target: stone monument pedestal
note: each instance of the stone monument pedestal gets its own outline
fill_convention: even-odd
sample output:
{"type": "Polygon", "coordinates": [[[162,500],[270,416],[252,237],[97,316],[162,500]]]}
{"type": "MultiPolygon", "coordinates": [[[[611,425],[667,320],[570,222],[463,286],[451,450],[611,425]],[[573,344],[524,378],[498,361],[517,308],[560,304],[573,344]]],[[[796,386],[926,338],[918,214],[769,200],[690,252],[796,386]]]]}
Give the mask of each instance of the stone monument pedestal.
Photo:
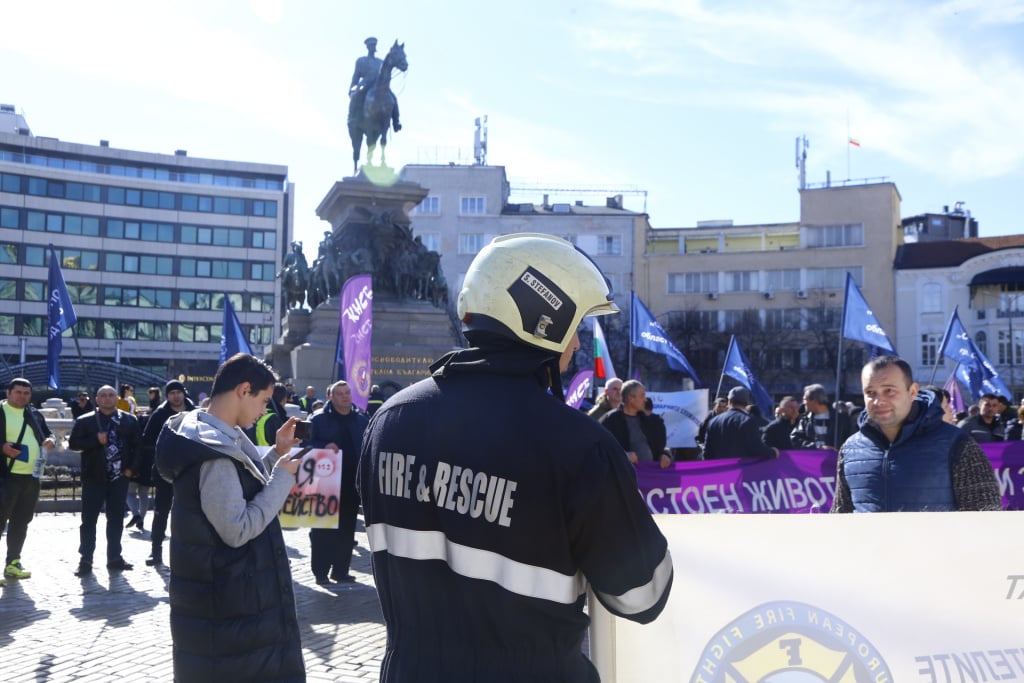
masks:
{"type": "MultiPolygon", "coordinates": [[[[441,355],[464,344],[451,309],[434,307],[430,302],[398,292],[387,249],[396,247],[396,239],[413,240],[409,213],[429,192],[419,184],[400,181],[389,184],[375,184],[362,174],[335,183],[317,209],[318,216],[332,225],[330,241],[347,267],[346,278],[355,274],[350,257],[358,251],[363,263],[374,278],[371,383],[394,388],[406,386],[429,375],[428,366],[441,355]]],[[[339,300],[336,292],[312,311],[288,310],[281,339],[269,349],[272,364],[282,377],[291,377],[299,393],[308,385],[316,386],[318,397],[338,375],[336,357],[339,332],[339,300]]]]}

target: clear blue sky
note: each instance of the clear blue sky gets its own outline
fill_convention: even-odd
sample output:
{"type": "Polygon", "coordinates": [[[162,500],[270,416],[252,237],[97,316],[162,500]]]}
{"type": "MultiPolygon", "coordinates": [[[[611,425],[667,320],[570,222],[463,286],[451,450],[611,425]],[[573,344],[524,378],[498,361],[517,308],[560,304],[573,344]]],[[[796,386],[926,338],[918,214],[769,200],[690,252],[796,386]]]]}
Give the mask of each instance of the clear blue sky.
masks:
{"type": "MultiPolygon", "coordinates": [[[[138,150],[286,164],[297,187],[295,219],[298,236],[314,244],[323,229],[314,209],[335,180],[351,173],[351,149],[344,125],[351,68],[369,34],[380,39],[379,57],[395,39],[404,42],[411,67],[394,81],[406,126],[389,145],[390,165],[450,160],[456,150],[471,160],[474,117],[489,116],[489,164],[504,165],[513,184],[644,189],[654,227],[688,227],[700,220],[731,218],[738,224],[795,221],[799,213],[793,141],[802,134],[809,139],[808,182],[887,176],[900,189],[905,217],[962,201],[980,222],[982,236],[1023,233],[1019,197],[1024,184],[1024,136],[1020,100],[1024,87],[1024,3],[1019,0],[862,0],[857,2],[644,0],[521,0],[515,3],[292,0],[137,2],[34,2],[0,2],[5,33],[0,43],[0,102],[15,104],[36,135],[138,150]],[[860,149],[848,146],[848,135],[860,140],[860,149]]],[[[627,197],[626,207],[643,211],[641,198],[627,197]]],[[[600,194],[566,197],[602,203],[600,194]]]]}

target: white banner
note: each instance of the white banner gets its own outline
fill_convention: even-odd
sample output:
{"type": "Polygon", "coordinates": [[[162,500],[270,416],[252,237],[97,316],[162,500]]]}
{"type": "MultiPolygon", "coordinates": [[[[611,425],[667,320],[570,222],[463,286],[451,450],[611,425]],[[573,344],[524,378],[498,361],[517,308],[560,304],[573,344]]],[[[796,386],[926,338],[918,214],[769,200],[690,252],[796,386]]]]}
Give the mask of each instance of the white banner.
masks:
{"type": "Polygon", "coordinates": [[[672,392],[645,392],[652,401],[654,413],[660,415],[665,421],[667,433],[667,446],[673,448],[696,447],[696,436],[701,423],[708,412],[708,388],[699,390],[672,392]]]}
{"type": "Polygon", "coordinates": [[[693,683],[808,683],[828,681],[847,683],[886,683],[1024,680],[1024,647],[1020,637],[1024,608],[1024,545],[1013,541],[1024,523],[1021,512],[978,512],[835,515],[655,515],[668,539],[675,569],[673,589],[664,613],[646,627],[613,617],[590,596],[591,654],[604,683],[631,683],[635,681],[689,681],[693,683]]]}

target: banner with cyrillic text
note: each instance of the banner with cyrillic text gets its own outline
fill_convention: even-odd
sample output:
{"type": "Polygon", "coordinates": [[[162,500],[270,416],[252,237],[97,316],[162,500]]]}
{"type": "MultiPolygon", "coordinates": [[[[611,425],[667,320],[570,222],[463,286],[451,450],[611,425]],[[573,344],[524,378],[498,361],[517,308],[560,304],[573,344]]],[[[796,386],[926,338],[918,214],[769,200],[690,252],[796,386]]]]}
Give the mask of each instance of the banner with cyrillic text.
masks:
{"type": "MultiPolygon", "coordinates": [[[[777,459],[756,460],[739,458],[675,463],[673,468],[661,469],[654,463],[637,463],[636,468],[639,488],[652,513],[681,514],[708,513],[813,513],[830,511],[835,490],[837,454],[833,451],[814,450],[810,451],[782,451],[777,459]]],[[[1005,510],[1024,510],[1024,441],[980,444],[992,464],[999,483],[1005,510]]]]}
{"type": "Polygon", "coordinates": [[[296,481],[279,515],[281,525],[285,528],[306,528],[337,529],[339,524],[342,452],[328,449],[313,449],[304,456],[296,475],[296,481]]]}
{"type": "Polygon", "coordinates": [[[659,515],[655,518],[667,539],[674,564],[674,581],[666,607],[658,619],[644,626],[611,615],[591,596],[590,653],[604,683],[632,683],[636,681],[688,681],[692,683],[745,683],[833,681],[855,683],[954,683],[1024,679],[1024,656],[1019,635],[1024,599],[1024,545],[1007,541],[1016,537],[1024,521],[1021,512],[941,512],[849,515],[659,515]]]}
{"type": "Polygon", "coordinates": [[[696,437],[701,424],[708,412],[708,389],[672,392],[646,392],[646,396],[652,400],[654,414],[661,415],[666,427],[666,445],[670,448],[696,447],[696,437]]]}

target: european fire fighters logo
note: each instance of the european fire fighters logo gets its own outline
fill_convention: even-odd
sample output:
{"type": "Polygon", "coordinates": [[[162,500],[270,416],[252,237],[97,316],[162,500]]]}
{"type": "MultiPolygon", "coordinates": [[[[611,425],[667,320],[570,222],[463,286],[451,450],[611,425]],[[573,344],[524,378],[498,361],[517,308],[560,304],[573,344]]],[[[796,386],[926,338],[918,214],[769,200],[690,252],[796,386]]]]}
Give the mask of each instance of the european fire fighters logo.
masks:
{"type": "Polygon", "coordinates": [[[878,651],[858,630],[829,612],[804,603],[781,601],[762,604],[739,617],[719,631],[707,645],[691,678],[691,683],[872,683],[893,680],[890,670],[878,651]]]}
{"type": "Polygon", "coordinates": [[[357,391],[363,395],[368,395],[370,388],[370,375],[367,362],[362,360],[357,362],[354,366],[353,378],[354,378],[357,391]]]}

